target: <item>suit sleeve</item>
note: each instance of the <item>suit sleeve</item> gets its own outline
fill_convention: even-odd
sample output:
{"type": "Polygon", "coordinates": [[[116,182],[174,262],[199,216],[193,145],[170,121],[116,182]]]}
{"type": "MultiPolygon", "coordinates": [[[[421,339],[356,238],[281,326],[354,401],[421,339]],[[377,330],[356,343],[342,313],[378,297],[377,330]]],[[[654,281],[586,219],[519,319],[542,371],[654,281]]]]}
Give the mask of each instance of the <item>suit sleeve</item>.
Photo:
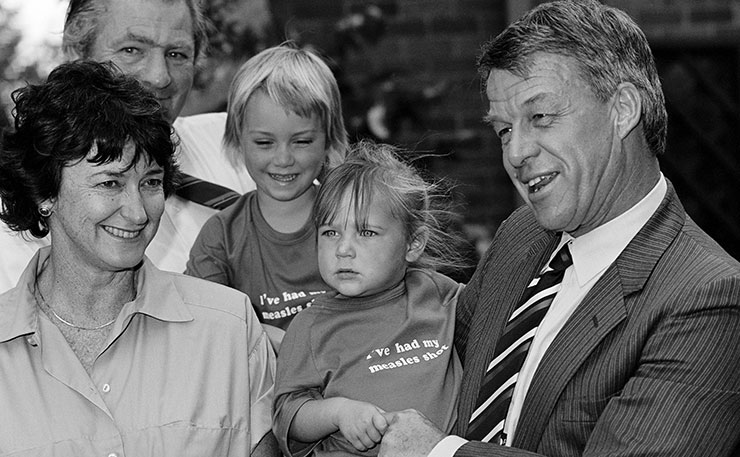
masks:
{"type": "Polygon", "coordinates": [[[481,291],[491,287],[487,283],[490,277],[489,271],[493,264],[493,257],[505,247],[504,239],[508,236],[510,221],[506,220],[499,228],[487,250],[481,258],[470,280],[460,294],[457,304],[455,322],[454,343],[464,367],[469,334],[476,308],[481,301],[481,291]]]}
{"type": "Polygon", "coordinates": [[[454,344],[463,365],[465,365],[465,357],[471,322],[479,299],[482,279],[485,275],[484,272],[489,250],[483,258],[477,268],[470,280],[460,293],[457,302],[455,320],[454,344]]]}

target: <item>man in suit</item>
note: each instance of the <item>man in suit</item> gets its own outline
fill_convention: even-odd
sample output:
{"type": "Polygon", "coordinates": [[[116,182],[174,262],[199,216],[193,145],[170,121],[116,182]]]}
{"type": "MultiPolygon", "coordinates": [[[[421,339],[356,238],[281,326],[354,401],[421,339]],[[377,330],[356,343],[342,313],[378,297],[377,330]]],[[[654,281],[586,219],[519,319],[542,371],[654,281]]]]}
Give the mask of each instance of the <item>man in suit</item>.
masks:
{"type": "Polygon", "coordinates": [[[390,424],[381,443],[380,456],[454,455],[537,456],[740,456],[740,266],[688,217],[671,184],[660,172],[658,157],[664,153],[667,119],[661,86],[646,38],[634,22],[620,10],[587,0],[547,2],[531,10],[485,46],[478,63],[489,104],[486,118],[502,141],[504,166],[526,204],[504,222],[458,303],[455,342],[465,368],[454,435],[446,436],[415,411],[388,413],[390,424]],[[538,302],[543,316],[515,342],[510,333],[538,302]],[[526,300],[552,270],[562,272],[549,291],[526,300]]]}

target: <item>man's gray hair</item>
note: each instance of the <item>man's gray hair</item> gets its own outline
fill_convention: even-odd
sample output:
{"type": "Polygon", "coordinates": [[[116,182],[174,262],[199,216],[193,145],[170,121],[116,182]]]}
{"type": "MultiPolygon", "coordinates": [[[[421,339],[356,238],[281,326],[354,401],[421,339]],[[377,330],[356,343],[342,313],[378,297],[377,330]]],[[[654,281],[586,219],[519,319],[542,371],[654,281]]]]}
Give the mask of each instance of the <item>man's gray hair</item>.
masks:
{"type": "Polygon", "coordinates": [[[662,154],[665,149],[667,126],[667,116],[664,96],[652,53],[645,35],[631,18],[621,10],[604,5],[594,0],[574,1],[557,1],[541,4],[510,25],[499,35],[483,46],[478,62],[479,72],[485,84],[492,69],[509,71],[521,77],[527,75],[536,53],[558,54],[572,59],[579,65],[581,78],[589,85],[598,99],[604,102],[610,98],[621,83],[632,83],[642,96],[642,120],[645,139],[652,153],[656,155],[662,154]]]}
{"type": "MultiPolygon", "coordinates": [[[[93,46],[97,37],[99,24],[98,19],[103,16],[110,1],[128,1],[126,0],[71,0],[68,7],[64,26],[62,48],[65,55],[69,58],[90,58],[93,46]]],[[[208,47],[208,23],[197,0],[149,0],[152,1],[172,3],[181,1],[185,2],[191,15],[194,45],[194,63],[198,63],[205,54],[208,47]]]]}

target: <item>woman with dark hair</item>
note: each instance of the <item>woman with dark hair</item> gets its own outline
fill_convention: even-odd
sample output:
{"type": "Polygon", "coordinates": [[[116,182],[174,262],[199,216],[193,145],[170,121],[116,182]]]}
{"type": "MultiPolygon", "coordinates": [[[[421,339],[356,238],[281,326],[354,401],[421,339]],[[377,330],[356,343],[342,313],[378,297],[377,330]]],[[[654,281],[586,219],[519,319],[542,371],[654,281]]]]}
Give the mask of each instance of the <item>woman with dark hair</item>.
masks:
{"type": "Polygon", "coordinates": [[[0,151],[0,219],[13,230],[39,237],[51,235],[51,246],[40,249],[28,265],[17,286],[0,297],[0,455],[134,455],[138,456],[227,455],[258,455],[274,443],[270,431],[274,354],[245,294],[201,280],[158,270],[143,254],[157,230],[166,197],[173,189],[177,170],[171,129],[156,98],[133,79],[122,75],[109,65],[81,61],[60,65],[41,85],[29,85],[15,92],[15,130],[5,136],[0,151]]]}

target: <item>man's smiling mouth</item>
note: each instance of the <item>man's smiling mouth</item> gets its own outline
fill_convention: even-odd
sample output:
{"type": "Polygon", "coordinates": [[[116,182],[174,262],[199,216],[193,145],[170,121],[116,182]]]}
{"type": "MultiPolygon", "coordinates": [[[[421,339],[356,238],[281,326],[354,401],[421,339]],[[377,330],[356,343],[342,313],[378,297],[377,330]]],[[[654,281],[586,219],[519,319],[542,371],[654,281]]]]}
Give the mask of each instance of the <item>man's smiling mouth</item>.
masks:
{"type": "Polygon", "coordinates": [[[558,174],[557,172],[555,172],[545,175],[539,176],[530,180],[526,183],[528,187],[530,193],[536,193],[551,182],[558,174]]]}

